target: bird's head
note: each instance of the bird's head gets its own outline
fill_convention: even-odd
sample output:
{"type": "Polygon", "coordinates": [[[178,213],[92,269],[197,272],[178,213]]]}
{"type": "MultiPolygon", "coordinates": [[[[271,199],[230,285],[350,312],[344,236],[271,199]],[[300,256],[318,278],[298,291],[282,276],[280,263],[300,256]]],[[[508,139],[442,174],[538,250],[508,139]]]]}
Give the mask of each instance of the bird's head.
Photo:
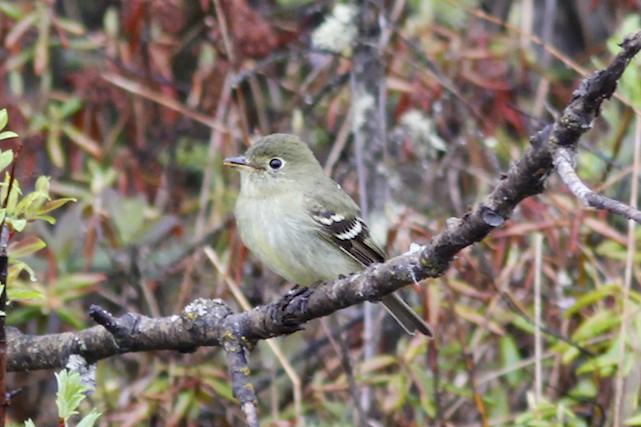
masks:
{"type": "Polygon", "coordinates": [[[323,174],[322,168],[309,147],[296,136],[287,134],[273,134],[262,138],[250,147],[243,156],[224,158],[224,165],[237,169],[241,174],[241,181],[242,191],[258,192],[263,194],[305,182],[323,174]]]}

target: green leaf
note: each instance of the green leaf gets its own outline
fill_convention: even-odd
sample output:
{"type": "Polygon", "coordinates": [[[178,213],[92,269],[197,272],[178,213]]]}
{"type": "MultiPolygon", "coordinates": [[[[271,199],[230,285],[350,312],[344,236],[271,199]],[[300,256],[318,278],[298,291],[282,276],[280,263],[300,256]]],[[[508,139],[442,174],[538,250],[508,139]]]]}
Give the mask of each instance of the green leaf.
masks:
{"type": "Polygon", "coordinates": [[[100,273],[73,273],[59,276],[58,285],[58,289],[68,292],[75,290],[81,290],[85,288],[90,287],[105,279],[105,275],[100,273]]]}
{"type": "Polygon", "coordinates": [[[638,414],[624,420],[624,424],[628,426],[641,426],[641,413],[638,414]]]}
{"type": "Polygon", "coordinates": [[[44,294],[37,290],[21,288],[14,288],[12,287],[8,289],[8,298],[13,301],[18,301],[40,299],[44,299],[44,294]]]}
{"type": "MultiPolygon", "coordinates": [[[[607,239],[597,247],[596,252],[599,255],[605,258],[612,259],[618,261],[624,261],[627,256],[627,248],[623,245],[616,241],[607,239]]],[[[634,261],[636,265],[641,261],[641,254],[637,252],[634,255],[634,261]]]]}
{"type": "Polygon", "coordinates": [[[119,15],[115,7],[112,6],[107,9],[103,16],[103,25],[106,34],[114,38],[118,36],[119,32],[119,28],[120,20],[119,15]]]}
{"type": "Polygon", "coordinates": [[[534,334],[535,329],[533,324],[529,321],[522,317],[518,316],[513,319],[512,323],[513,325],[521,330],[526,332],[530,334],[534,334]]]}
{"type": "Polygon", "coordinates": [[[228,382],[214,378],[210,378],[208,383],[215,391],[216,395],[226,399],[233,402],[234,397],[232,389],[228,382]]]}
{"type": "Polygon", "coordinates": [[[99,157],[103,154],[100,146],[97,141],[96,141],[85,134],[76,127],[69,124],[62,123],[62,130],[66,136],[83,149],[95,157],[99,157]]]}
{"type": "Polygon", "coordinates": [[[592,379],[583,378],[579,380],[578,384],[572,389],[571,394],[572,398],[592,399],[597,397],[598,391],[597,386],[592,379]]]}
{"type": "MultiPolygon", "coordinates": [[[[508,369],[513,366],[517,365],[521,362],[521,357],[519,353],[518,348],[514,340],[509,336],[505,336],[500,339],[500,349],[502,364],[504,369],[508,369]]],[[[522,381],[522,377],[517,370],[513,370],[505,376],[509,385],[514,387],[522,381]]]]}
{"type": "Polygon", "coordinates": [[[14,133],[16,132],[8,131],[2,131],[4,132],[0,132],[0,140],[8,139],[18,137],[18,134],[14,133]]]}
{"type": "Polygon", "coordinates": [[[57,25],[58,25],[67,32],[78,36],[85,34],[85,30],[84,26],[80,23],[70,19],[61,16],[57,16],[56,19],[57,25]]]}
{"type": "Polygon", "coordinates": [[[584,321],[576,330],[572,336],[572,340],[580,342],[596,337],[609,330],[620,323],[620,316],[609,310],[603,310],[596,313],[584,321]]]}
{"type": "Polygon", "coordinates": [[[21,8],[15,5],[10,2],[2,2],[0,5],[0,13],[3,13],[14,21],[17,21],[23,18],[21,8]]]}
{"type": "Polygon", "coordinates": [[[58,416],[66,421],[70,416],[78,413],[76,410],[80,403],[85,397],[84,393],[88,388],[82,384],[80,375],[76,372],[70,372],[66,370],[63,370],[59,373],[55,373],[58,387],[58,391],[56,395],[56,404],[58,408],[58,416]]]}
{"type": "Polygon", "coordinates": [[[35,190],[38,192],[45,193],[43,194],[47,195],[49,194],[50,184],[50,177],[46,176],[40,176],[37,180],[35,186],[35,190]]]}
{"type": "Polygon", "coordinates": [[[22,325],[29,321],[34,319],[42,314],[40,307],[28,306],[19,306],[14,308],[7,314],[7,324],[14,325],[22,325]]]}
{"type": "Polygon", "coordinates": [[[50,159],[56,168],[62,168],[65,163],[65,156],[60,136],[60,130],[59,126],[55,125],[51,125],[47,136],[46,146],[50,159]]]}
{"type": "Polygon", "coordinates": [[[49,119],[45,116],[41,114],[37,114],[32,117],[30,123],[29,132],[37,133],[49,127],[49,119]]]}
{"type": "Polygon", "coordinates": [[[66,198],[62,198],[50,201],[40,208],[37,212],[38,216],[48,212],[52,211],[61,207],[67,203],[72,202],[76,202],[77,200],[76,198],[68,197],[66,198]]]}
{"type": "Polygon", "coordinates": [[[29,279],[33,282],[37,281],[37,276],[34,271],[29,265],[22,261],[14,258],[10,258],[10,268],[9,272],[10,276],[14,277],[18,277],[22,271],[26,271],[29,275],[29,279]]]}
{"type": "Polygon", "coordinates": [[[27,220],[25,219],[14,219],[10,221],[9,221],[11,225],[15,231],[20,232],[24,230],[27,224],[27,220]]]}
{"type": "Polygon", "coordinates": [[[82,102],[79,98],[73,97],[68,100],[62,104],[59,110],[59,114],[60,114],[62,118],[65,118],[76,113],[82,106],[82,102]]]}
{"type": "Polygon", "coordinates": [[[572,346],[567,346],[567,349],[563,352],[562,357],[562,363],[567,365],[568,364],[574,360],[581,354],[579,350],[576,347],[572,346]]]}
{"type": "Polygon", "coordinates": [[[100,416],[101,416],[101,413],[97,412],[94,408],[91,413],[88,414],[80,420],[76,427],[92,427],[100,416]]]}
{"type": "Polygon", "coordinates": [[[83,319],[77,314],[70,310],[65,309],[61,308],[57,308],[56,313],[62,322],[71,326],[77,329],[83,329],[83,319]]]}
{"type": "Polygon", "coordinates": [[[183,418],[188,418],[190,409],[198,404],[197,402],[195,393],[191,390],[186,390],[181,392],[175,397],[175,401],[172,412],[178,417],[183,418]]]}
{"type": "Polygon", "coordinates": [[[46,243],[41,239],[34,236],[30,236],[16,243],[11,245],[9,249],[9,255],[13,258],[21,258],[32,254],[36,252],[45,247],[46,247],[46,243]]]}
{"type": "Polygon", "coordinates": [[[6,174],[5,181],[2,185],[2,197],[0,197],[0,201],[4,202],[4,200],[7,200],[6,207],[5,205],[6,210],[10,215],[14,213],[18,202],[19,198],[22,194],[17,180],[14,181],[11,187],[11,191],[8,197],[5,197],[9,189],[9,184],[10,178],[9,174],[6,174]]]}
{"type": "Polygon", "coordinates": [[[12,150],[7,150],[0,153],[0,171],[4,169],[8,166],[10,165],[14,158],[14,154],[12,150]]]}
{"type": "Polygon", "coordinates": [[[53,217],[49,215],[37,215],[35,216],[30,219],[37,220],[41,220],[46,222],[52,225],[56,223],[56,219],[53,217]]]}
{"type": "Polygon", "coordinates": [[[405,376],[402,372],[396,375],[390,376],[387,383],[387,389],[391,391],[387,393],[385,398],[381,400],[381,408],[384,413],[393,413],[399,411],[402,406],[407,402],[408,390],[406,386],[407,381],[405,376]]]}
{"type": "Polygon", "coordinates": [[[18,216],[24,214],[34,214],[37,210],[43,206],[48,199],[48,194],[37,191],[35,191],[28,194],[19,201],[16,206],[15,210],[12,214],[18,216]]]}
{"type": "Polygon", "coordinates": [[[4,108],[0,110],[0,130],[4,129],[8,122],[8,113],[6,108],[4,108]]]}
{"type": "Polygon", "coordinates": [[[619,360],[619,353],[618,349],[619,343],[618,339],[613,341],[609,350],[605,353],[595,358],[589,360],[582,365],[576,370],[577,374],[583,374],[595,371],[599,371],[600,375],[606,376],[610,375],[614,372],[614,368],[618,366],[619,360]]]}
{"type": "Polygon", "coordinates": [[[28,419],[28,420],[24,422],[24,427],[35,427],[35,426],[34,422],[30,419],[28,419]]]}
{"type": "Polygon", "coordinates": [[[602,300],[607,297],[618,294],[620,291],[620,284],[611,284],[602,287],[593,291],[587,293],[580,296],[576,301],[563,315],[566,319],[570,317],[577,312],[582,308],[593,304],[597,302],[602,300]]]}

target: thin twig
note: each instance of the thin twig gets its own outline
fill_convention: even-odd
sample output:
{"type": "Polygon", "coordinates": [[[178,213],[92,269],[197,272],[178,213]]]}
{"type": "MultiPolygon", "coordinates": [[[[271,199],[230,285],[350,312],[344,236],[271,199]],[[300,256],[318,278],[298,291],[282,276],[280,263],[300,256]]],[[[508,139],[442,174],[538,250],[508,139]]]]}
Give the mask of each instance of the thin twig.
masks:
{"type": "MultiPolygon", "coordinates": [[[[587,69],[581,66],[564,54],[557,48],[551,45],[546,44],[537,36],[528,31],[513,25],[501,19],[484,12],[479,8],[470,7],[457,0],[445,0],[459,10],[463,10],[471,15],[505,28],[512,32],[528,39],[533,43],[540,46],[551,54],[555,58],[560,61],[569,68],[574,70],[580,75],[584,77],[588,75],[587,69]]],[[[634,110],[637,114],[641,113],[638,107],[634,106],[632,102],[619,94],[614,94],[615,97],[626,105],[634,110]]]]}
{"type": "Polygon", "coordinates": [[[338,326],[333,333],[327,325],[325,325],[326,332],[329,338],[335,342],[337,354],[341,362],[341,365],[346,376],[348,384],[348,388],[355,406],[355,416],[358,418],[356,424],[362,427],[368,427],[367,415],[364,409],[361,405],[361,399],[357,383],[356,382],[353,367],[349,355],[349,349],[342,333],[343,328],[340,327],[340,323],[337,319],[338,326]]]}
{"type": "MultiPolygon", "coordinates": [[[[543,18],[543,25],[541,38],[545,46],[552,45],[553,25],[557,16],[557,4],[556,0],[545,0],[543,18]]],[[[544,73],[540,74],[535,97],[532,109],[532,114],[536,117],[542,117],[545,102],[548,96],[550,85],[550,81],[544,73]]],[[[544,49],[538,63],[541,70],[548,70],[550,62],[550,52],[544,49]]]]}
{"type": "MultiPolygon", "coordinates": [[[[202,239],[205,229],[207,213],[210,205],[209,201],[212,191],[213,173],[217,156],[221,149],[223,133],[219,129],[211,128],[209,136],[209,140],[207,152],[207,162],[203,172],[202,182],[200,190],[198,206],[199,208],[196,216],[194,230],[194,238],[198,240],[202,239]]],[[[187,298],[192,294],[193,287],[192,272],[195,267],[200,264],[201,254],[198,250],[189,260],[183,280],[180,285],[180,291],[177,300],[176,310],[187,302],[187,298]]],[[[223,123],[228,112],[232,89],[233,73],[228,73],[225,78],[223,86],[216,109],[215,122],[219,123],[223,123]]]]}
{"type": "Polygon", "coordinates": [[[554,164],[557,171],[562,180],[573,194],[589,207],[608,211],[622,216],[641,224],[641,212],[631,206],[593,191],[584,184],[578,176],[573,166],[574,150],[567,147],[560,147],[554,154],[554,164]]]}
{"type": "Polygon", "coordinates": [[[535,360],[535,400],[537,405],[541,404],[542,400],[542,365],[543,351],[542,347],[541,320],[541,289],[543,237],[539,232],[534,235],[534,298],[534,318],[535,360]]]}
{"type": "MultiPolygon", "coordinates": [[[[228,18],[230,19],[233,17],[228,17],[224,8],[223,8],[221,0],[212,0],[215,7],[215,12],[218,23],[220,27],[220,32],[222,36],[227,56],[234,72],[239,71],[240,58],[236,51],[236,45],[232,33],[229,28],[228,18]]],[[[240,126],[243,136],[243,140],[248,143],[249,139],[249,125],[246,112],[247,112],[244,96],[242,90],[235,90],[234,92],[238,106],[238,116],[241,126],[240,126]]],[[[237,85],[232,88],[237,89],[237,85]]]]}
{"type": "MultiPolygon", "coordinates": [[[[488,427],[489,425],[486,407],[479,390],[477,374],[477,367],[472,347],[467,344],[468,340],[466,335],[460,322],[456,321],[456,325],[455,323],[457,338],[463,351],[463,361],[467,370],[472,395],[472,399],[478,412],[477,417],[482,427],[488,427]]],[[[454,311],[455,307],[454,294],[449,294],[447,301],[450,310],[454,311]]],[[[446,419],[450,418],[451,414],[446,416],[446,419]]]]}
{"type": "Polygon", "coordinates": [[[124,90],[154,102],[174,111],[178,112],[182,115],[211,128],[216,129],[220,132],[227,132],[228,130],[226,126],[210,118],[206,115],[187,108],[179,101],[162,93],[149,88],[135,81],[127,79],[115,73],[108,72],[104,72],[99,76],[108,82],[124,90]]]}
{"type": "MultiPolygon", "coordinates": [[[[621,323],[619,333],[619,350],[618,366],[616,378],[615,389],[614,417],[613,426],[618,427],[622,426],[622,420],[631,415],[624,404],[624,389],[626,376],[624,370],[626,351],[628,322],[630,322],[630,317],[631,305],[629,299],[634,267],[635,264],[634,259],[636,253],[635,224],[631,219],[628,223],[628,236],[626,258],[626,266],[625,270],[622,296],[623,302],[623,312],[621,318],[621,323]]],[[[641,118],[638,114],[636,118],[635,133],[634,158],[633,164],[632,185],[630,197],[630,208],[636,207],[638,198],[638,178],[640,173],[641,163],[641,118]]]]}
{"type": "Polygon", "coordinates": [[[254,389],[251,383],[250,371],[247,359],[247,349],[239,329],[235,329],[233,333],[226,334],[222,344],[226,354],[231,376],[233,393],[239,401],[241,409],[244,414],[248,426],[253,427],[258,427],[260,423],[258,415],[257,400],[254,389]]]}
{"type": "Polygon", "coordinates": [[[10,231],[8,226],[3,222],[0,226],[0,285],[2,288],[0,292],[0,427],[4,427],[6,420],[6,413],[7,405],[10,400],[7,396],[6,390],[7,354],[6,312],[7,302],[7,292],[6,288],[7,284],[8,262],[8,248],[10,231]]]}
{"type": "MultiPolygon", "coordinates": [[[[286,374],[292,383],[294,400],[294,408],[298,426],[304,425],[304,419],[302,405],[302,383],[298,375],[274,339],[268,339],[264,341],[272,351],[283,368],[286,374]]],[[[226,272],[215,252],[209,247],[205,247],[204,252],[227,284],[234,297],[244,310],[251,310],[251,305],[236,283],[226,272]]]]}
{"type": "Polygon", "coordinates": [[[334,167],[344,149],[351,130],[352,116],[352,108],[350,107],[343,123],[340,127],[339,131],[333,144],[324,166],[325,173],[329,176],[333,176],[334,167]]]}

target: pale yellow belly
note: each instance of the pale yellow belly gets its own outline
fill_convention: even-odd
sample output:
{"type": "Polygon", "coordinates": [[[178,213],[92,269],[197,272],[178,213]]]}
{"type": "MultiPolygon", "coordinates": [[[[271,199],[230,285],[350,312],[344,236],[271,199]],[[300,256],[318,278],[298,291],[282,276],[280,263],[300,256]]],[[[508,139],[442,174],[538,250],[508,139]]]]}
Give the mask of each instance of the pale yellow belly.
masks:
{"type": "Polygon", "coordinates": [[[363,269],[361,265],[338,248],[325,240],[318,233],[311,218],[308,222],[293,219],[282,213],[278,206],[271,206],[264,203],[257,203],[246,205],[246,209],[237,209],[236,213],[241,238],[250,251],[270,269],[290,282],[303,286],[308,286],[317,281],[326,281],[336,278],[340,275],[347,275],[363,269]],[[248,221],[249,214],[254,216],[253,221],[248,221]],[[276,214],[280,217],[279,221],[274,220],[276,214]]]}

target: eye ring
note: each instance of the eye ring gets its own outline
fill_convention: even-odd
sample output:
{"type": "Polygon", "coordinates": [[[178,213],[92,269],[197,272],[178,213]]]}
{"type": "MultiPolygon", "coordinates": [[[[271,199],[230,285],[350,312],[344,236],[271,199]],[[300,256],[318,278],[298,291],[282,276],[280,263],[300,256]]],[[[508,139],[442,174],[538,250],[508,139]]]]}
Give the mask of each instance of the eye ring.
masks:
{"type": "Polygon", "coordinates": [[[283,166],[285,162],[280,158],[276,157],[277,158],[272,158],[269,162],[269,167],[273,170],[277,170],[283,167],[283,166]]]}

